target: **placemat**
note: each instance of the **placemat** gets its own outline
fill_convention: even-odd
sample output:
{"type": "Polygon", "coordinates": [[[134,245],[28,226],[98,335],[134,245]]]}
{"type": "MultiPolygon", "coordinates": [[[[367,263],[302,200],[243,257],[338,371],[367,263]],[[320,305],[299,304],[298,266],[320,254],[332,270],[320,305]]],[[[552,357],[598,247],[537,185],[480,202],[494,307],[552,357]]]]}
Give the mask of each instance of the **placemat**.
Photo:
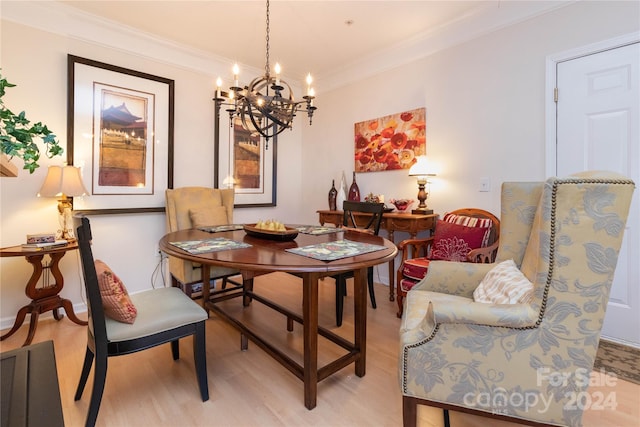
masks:
{"type": "Polygon", "coordinates": [[[187,241],[169,242],[170,244],[186,251],[192,254],[197,254],[214,252],[228,250],[251,247],[251,245],[246,243],[236,241],[224,238],[214,238],[210,239],[187,241]]]}
{"type": "Polygon", "coordinates": [[[199,230],[211,233],[231,231],[239,230],[243,229],[243,225],[241,224],[227,224],[229,225],[209,226],[198,227],[198,231],[199,230]]]}
{"type": "Polygon", "coordinates": [[[317,235],[328,234],[343,231],[339,228],[334,227],[316,226],[300,226],[295,228],[301,233],[313,235],[317,235]]]}
{"type": "Polygon", "coordinates": [[[284,249],[285,251],[323,261],[331,261],[372,252],[385,249],[385,246],[377,245],[346,240],[340,240],[332,242],[328,242],[297,248],[284,249]]]}

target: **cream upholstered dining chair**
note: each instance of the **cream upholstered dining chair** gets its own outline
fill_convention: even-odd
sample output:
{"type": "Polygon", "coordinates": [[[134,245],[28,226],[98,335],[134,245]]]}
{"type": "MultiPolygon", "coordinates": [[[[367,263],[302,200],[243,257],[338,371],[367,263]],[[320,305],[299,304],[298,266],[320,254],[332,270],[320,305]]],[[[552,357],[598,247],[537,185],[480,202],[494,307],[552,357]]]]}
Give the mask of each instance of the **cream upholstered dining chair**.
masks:
{"type": "MultiPolygon", "coordinates": [[[[166,224],[168,233],[185,229],[233,224],[234,189],[216,189],[205,187],[182,187],[180,188],[166,190],[166,224]]],[[[173,286],[180,287],[187,295],[192,296],[193,285],[202,282],[201,271],[201,265],[199,264],[169,256],[169,268],[173,286]]],[[[239,274],[238,270],[222,267],[211,267],[211,280],[222,279],[222,288],[226,288],[227,283],[231,283],[235,287],[240,287],[241,283],[228,279],[239,274]]]]}
{"type": "Polygon", "coordinates": [[[583,172],[564,179],[550,178],[544,183],[506,183],[502,185],[501,235],[495,264],[478,264],[435,261],[431,263],[426,277],[407,294],[400,332],[399,378],[403,397],[403,418],[405,426],[416,426],[417,403],[444,408],[445,426],[449,423],[448,410],[455,410],[534,425],[581,425],[582,406],[574,403],[587,389],[595,358],[606,307],[634,187],[634,182],[621,175],[609,172],[583,172]]]}
{"type": "Polygon", "coordinates": [[[193,335],[193,349],[195,369],[202,402],[209,400],[206,360],[206,344],[205,323],[208,317],[206,311],[176,288],[164,287],[129,295],[125,286],[115,273],[102,261],[94,259],[91,247],[92,233],[89,218],[80,217],[81,224],[77,229],[78,244],[86,293],[89,322],[87,330],[87,342],[84,361],[74,400],[80,401],[92,367],[94,372],[91,395],[85,425],[91,427],[95,425],[102,399],[107,375],[108,358],[129,354],[165,344],[170,343],[173,360],[179,360],[179,340],[193,335]]]}
{"type": "Polygon", "coordinates": [[[464,208],[451,211],[444,215],[443,219],[437,221],[434,235],[427,238],[402,240],[398,245],[398,249],[401,254],[401,264],[397,271],[396,296],[398,308],[397,317],[402,317],[404,297],[427,273],[430,262],[435,260],[493,263],[495,259],[500,233],[500,221],[496,216],[485,210],[473,208],[464,208]]]}

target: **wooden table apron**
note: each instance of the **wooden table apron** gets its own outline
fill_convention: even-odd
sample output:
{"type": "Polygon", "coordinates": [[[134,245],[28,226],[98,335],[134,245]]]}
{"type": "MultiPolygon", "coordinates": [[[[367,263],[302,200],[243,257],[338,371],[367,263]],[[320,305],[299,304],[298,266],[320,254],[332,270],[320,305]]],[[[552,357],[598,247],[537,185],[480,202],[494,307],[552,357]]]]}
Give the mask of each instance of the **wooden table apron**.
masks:
{"type": "Polygon", "coordinates": [[[244,304],[254,299],[287,316],[287,329],[292,331],[292,320],[303,325],[303,365],[299,364],[255,333],[250,328],[228,314],[217,304],[207,301],[208,289],[203,285],[203,300],[205,308],[221,316],[242,332],[242,346],[246,348],[246,336],[304,382],[304,404],[309,409],[316,407],[318,382],[355,361],[355,374],[361,378],[366,373],[367,268],[393,259],[398,251],[393,243],[380,237],[354,232],[341,232],[315,236],[300,233],[294,241],[284,242],[265,240],[247,236],[243,230],[213,234],[192,229],[178,231],[165,235],[159,242],[160,249],[169,255],[202,264],[203,284],[208,282],[210,266],[222,266],[238,269],[245,280],[264,274],[275,272],[297,273],[303,280],[302,317],[253,292],[252,285],[244,287],[244,304]],[[353,343],[318,325],[318,282],[320,278],[346,271],[354,271],[354,339],[353,343]],[[329,262],[321,261],[287,252],[286,249],[333,241],[343,239],[386,246],[383,250],[329,262]],[[207,239],[222,237],[251,244],[251,247],[194,255],[173,246],[170,242],[207,239]],[[318,334],[348,350],[347,354],[322,367],[318,368],[318,334]]]}
{"type": "Polygon", "coordinates": [[[0,249],[0,257],[9,257],[22,256],[33,266],[33,272],[25,287],[25,294],[33,301],[19,310],[12,329],[0,338],[1,341],[14,334],[22,325],[27,313],[31,313],[29,329],[28,334],[23,346],[29,345],[34,337],[38,321],[39,314],[49,311],[53,311],[53,317],[59,321],[62,317],[59,312],[59,308],[63,308],[70,320],[79,325],[87,325],[86,321],[80,320],[74,313],[72,302],[59,296],[64,286],[64,280],[58,264],[67,251],[76,250],[78,247],[76,243],[71,243],[64,247],[34,251],[24,251],[20,245],[0,249]],[[55,281],[52,285],[37,287],[44,270],[49,270],[55,281]],[[50,263],[44,266],[42,262],[46,254],[50,257],[50,263]]]}
{"type": "MultiPolygon", "coordinates": [[[[395,242],[394,235],[395,231],[409,232],[410,238],[414,239],[419,232],[429,230],[433,236],[438,215],[436,214],[417,214],[392,212],[390,213],[384,213],[381,222],[381,229],[387,230],[390,241],[395,242]]],[[[343,211],[318,210],[319,218],[319,222],[322,226],[326,223],[337,225],[343,224],[343,211]]],[[[395,280],[395,264],[393,258],[389,263],[389,300],[394,302],[395,280]]],[[[354,213],[355,221],[360,224],[366,224],[371,215],[367,213],[354,213]]]]}

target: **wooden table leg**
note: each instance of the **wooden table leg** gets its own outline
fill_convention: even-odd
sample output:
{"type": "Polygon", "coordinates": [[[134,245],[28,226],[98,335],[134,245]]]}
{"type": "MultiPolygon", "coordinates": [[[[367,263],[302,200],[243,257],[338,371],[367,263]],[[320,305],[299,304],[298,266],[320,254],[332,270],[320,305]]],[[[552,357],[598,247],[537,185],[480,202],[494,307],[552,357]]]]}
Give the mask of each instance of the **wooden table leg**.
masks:
{"type": "Polygon", "coordinates": [[[316,273],[305,273],[303,277],[303,338],[304,342],[303,357],[304,383],[304,404],[307,409],[311,409],[315,408],[317,401],[318,368],[318,285],[319,275],[316,273]]]}
{"type": "MultiPolygon", "coordinates": [[[[395,265],[394,258],[388,262],[389,270],[389,278],[388,276],[389,284],[389,301],[395,301],[394,289],[395,291],[395,265]]],[[[395,244],[394,237],[394,230],[392,229],[388,231],[389,240],[395,244]]]]}
{"type": "Polygon", "coordinates": [[[366,333],[367,311],[367,267],[354,271],[354,344],[355,348],[359,353],[359,357],[355,363],[355,372],[358,377],[363,377],[366,372],[366,333]]]}
{"type": "Polygon", "coordinates": [[[18,330],[22,324],[25,318],[27,313],[30,313],[30,320],[28,334],[23,346],[30,345],[34,337],[37,326],[39,315],[48,311],[53,311],[53,315],[56,320],[61,320],[63,316],[58,309],[63,308],[70,320],[79,325],[85,326],[89,323],[80,319],[75,315],[72,304],[70,300],[61,298],[59,294],[63,288],[64,284],[64,279],[59,267],[59,263],[65,252],[48,253],[51,261],[47,266],[42,263],[45,254],[39,254],[29,255],[24,258],[33,266],[33,272],[25,288],[25,294],[32,300],[31,303],[21,308],[18,313],[12,329],[0,338],[0,340],[6,339],[18,330]],[[41,279],[45,270],[49,270],[55,281],[51,286],[46,279],[43,287],[37,286],[41,279]]]}

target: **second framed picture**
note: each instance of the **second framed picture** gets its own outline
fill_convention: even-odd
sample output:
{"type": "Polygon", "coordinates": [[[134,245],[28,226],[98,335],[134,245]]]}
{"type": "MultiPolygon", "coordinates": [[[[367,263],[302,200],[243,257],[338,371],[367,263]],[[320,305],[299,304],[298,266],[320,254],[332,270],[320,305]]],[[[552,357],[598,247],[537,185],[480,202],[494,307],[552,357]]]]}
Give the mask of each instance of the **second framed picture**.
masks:
{"type": "Polygon", "coordinates": [[[265,138],[257,134],[244,129],[240,120],[236,117],[233,121],[232,132],[229,144],[221,144],[217,147],[219,160],[218,169],[218,188],[235,188],[235,208],[276,206],[276,159],[277,137],[270,138],[267,146],[265,138]]]}

